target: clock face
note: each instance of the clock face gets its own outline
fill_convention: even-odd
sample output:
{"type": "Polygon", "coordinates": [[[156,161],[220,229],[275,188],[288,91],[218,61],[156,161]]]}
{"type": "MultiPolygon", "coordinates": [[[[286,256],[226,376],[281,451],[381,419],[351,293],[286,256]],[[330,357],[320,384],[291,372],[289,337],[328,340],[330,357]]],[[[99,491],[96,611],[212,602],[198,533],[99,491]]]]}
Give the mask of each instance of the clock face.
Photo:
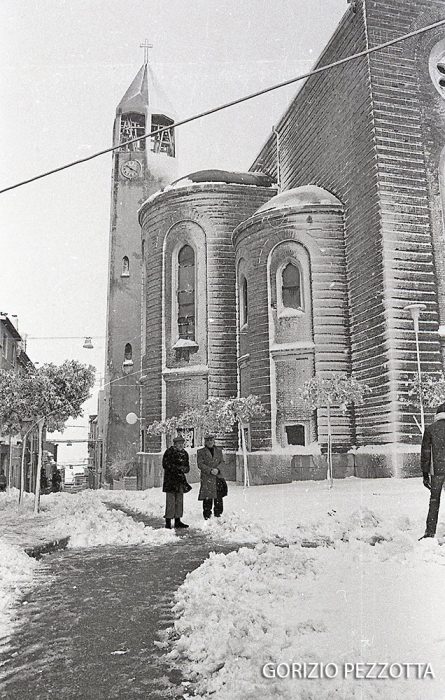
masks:
{"type": "Polygon", "coordinates": [[[127,160],[121,167],[121,172],[123,176],[129,179],[133,179],[140,175],[142,168],[141,163],[136,160],[127,160]]]}

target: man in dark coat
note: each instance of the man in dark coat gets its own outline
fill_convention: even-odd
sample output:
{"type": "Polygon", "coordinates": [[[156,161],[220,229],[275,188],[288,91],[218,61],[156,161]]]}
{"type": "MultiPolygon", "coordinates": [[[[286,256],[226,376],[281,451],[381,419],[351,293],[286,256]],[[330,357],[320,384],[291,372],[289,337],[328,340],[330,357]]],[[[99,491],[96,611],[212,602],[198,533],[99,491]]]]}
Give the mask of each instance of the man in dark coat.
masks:
{"type": "Polygon", "coordinates": [[[189,527],[180,520],[183,514],[183,498],[185,479],[184,475],[190,471],[189,456],[187,452],[184,448],[185,442],[183,436],[179,435],[173,439],[173,445],[164,452],[163,459],[164,478],[163,483],[163,490],[166,494],[166,507],[165,512],[166,528],[171,529],[171,522],[174,517],[174,528],[185,528],[189,527]]]}
{"type": "Polygon", "coordinates": [[[61,491],[61,486],[62,478],[60,470],[56,468],[53,474],[51,479],[53,492],[57,492],[61,491]]]}
{"type": "Polygon", "coordinates": [[[429,509],[426,524],[426,530],[424,535],[421,539],[435,537],[439,510],[441,493],[445,478],[445,402],[436,409],[436,414],[434,422],[426,427],[423,436],[421,450],[421,468],[423,475],[423,484],[431,491],[429,509]]]}
{"type": "Polygon", "coordinates": [[[201,476],[201,484],[198,499],[203,501],[203,513],[204,519],[210,519],[212,511],[212,504],[215,517],[219,517],[223,511],[223,498],[217,493],[217,476],[221,473],[220,468],[224,463],[223,453],[221,449],[215,445],[215,440],[213,435],[206,435],[204,439],[204,447],[197,451],[197,465],[200,470],[201,476]]]}

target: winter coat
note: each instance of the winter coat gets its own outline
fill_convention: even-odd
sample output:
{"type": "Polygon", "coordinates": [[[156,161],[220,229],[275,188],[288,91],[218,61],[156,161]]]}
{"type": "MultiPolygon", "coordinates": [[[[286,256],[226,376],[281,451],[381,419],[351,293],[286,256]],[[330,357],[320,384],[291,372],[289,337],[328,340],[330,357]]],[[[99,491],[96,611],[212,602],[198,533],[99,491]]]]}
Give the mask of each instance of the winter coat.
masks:
{"type": "Polygon", "coordinates": [[[217,498],[217,476],[211,473],[212,469],[217,468],[220,474],[220,468],[224,463],[223,453],[220,447],[215,446],[213,455],[207,447],[203,447],[197,451],[197,465],[200,470],[201,479],[201,483],[198,500],[211,499],[217,498]]]}
{"type": "Polygon", "coordinates": [[[177,450],[173,445],[164,452],[162,465],[164,470],[163,492],[175,493],[183,490],[184,478],[184,474],[190,472],[189,456],[186,450],[177,450]]]}
{"type": "Polygon", "coordinates": [[[52,488],[54,492],[57,492],[61,490],[61,483],[62,479],[61,475],[60,470],[57,469],[53,474],[51,480],[52,484],[52,488]]]}
{"type": "Polygon", "coordinates": [[[438,413],[435,418],[434,422],[426,427],[423,436],[421,448],[421,469],[424,474],[441,475],[445,475],[445,413],[438,413]]]}

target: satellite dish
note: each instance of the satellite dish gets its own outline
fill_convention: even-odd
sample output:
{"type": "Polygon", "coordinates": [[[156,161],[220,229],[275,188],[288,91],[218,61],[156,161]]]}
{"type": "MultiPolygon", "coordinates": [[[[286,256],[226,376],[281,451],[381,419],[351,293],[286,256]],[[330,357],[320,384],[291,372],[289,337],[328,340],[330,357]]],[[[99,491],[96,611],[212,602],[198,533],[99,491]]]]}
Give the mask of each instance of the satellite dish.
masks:
{"type": "Polygon", "coordinates": [[[133,412],[131,412],[126,415],[126,421],[129,425],[133,425],[139,420],[138,416],[133,412]]]}

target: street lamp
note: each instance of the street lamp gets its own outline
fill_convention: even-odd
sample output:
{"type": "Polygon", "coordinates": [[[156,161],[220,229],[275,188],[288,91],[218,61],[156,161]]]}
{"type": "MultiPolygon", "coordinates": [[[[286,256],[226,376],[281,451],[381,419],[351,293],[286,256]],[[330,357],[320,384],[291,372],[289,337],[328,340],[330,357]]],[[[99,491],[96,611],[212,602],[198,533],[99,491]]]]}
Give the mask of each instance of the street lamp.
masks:
{"type": "Polygon", "coordinates": [[[140,452],[145,452],[145,423],[144,419],[138,416],[133,412],[129,412],[125,418],[127,424],[131,426],[137,425],[136,423],[140,422],[140,441],[139,445],[140,449],[140,452]]]}
{"type": "Polygon", "coordinates": [[[141,419],[133,412],[131,412],[126,415],[126,422],[130,425],[134,425],[141,419]]]}
{"type": "Polygon", "coordinates": [[[423,401],[420,357],[419,336],[419,320],[420,312],[426,309],[426,305],[421,303],[413,303],[405,306],[403,309],[409,311],[413,320],[415,336],[416,348],[417,367],[419,391],[420,417],[420,429],[423,436],[425,425],[423,401]]]}

